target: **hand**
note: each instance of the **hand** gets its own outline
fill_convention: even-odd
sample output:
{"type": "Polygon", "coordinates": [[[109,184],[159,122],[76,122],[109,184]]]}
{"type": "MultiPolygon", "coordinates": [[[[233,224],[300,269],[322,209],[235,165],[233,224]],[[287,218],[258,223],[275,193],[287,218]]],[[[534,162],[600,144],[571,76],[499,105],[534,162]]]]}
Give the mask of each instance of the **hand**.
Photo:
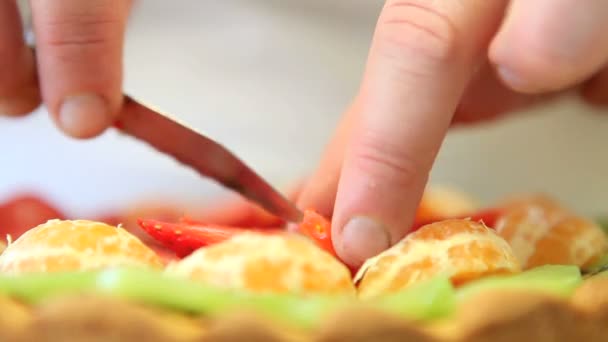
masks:
{"type": "Polygon", "coordinates": [[[361,87],[351,107],[346,113],[318,168],[299,197],[299,207],[315,208],[327,216],[333,216],[332,235],[336,251],[343,260],[355,266],[399,241],[409,228],[435,158],[448,129],[454,122],[472,122],[493,117],[539,102],[570,88],[580,90],[586,99],[595,104],[608,103],[608,2],[604,0],[535,0],[491,1],[473,0],[451,1],[387,0],[378,21],[361,87]]]}
{"type": "Polygon", "coordinates": [[[0,114],[21,115],[31,112],[43,101],[59,127],[66,133],[77,138],[86,138],[98,135],[110,125],[122,106],[122,58],[124,34],[131,0],[31,0],[34,30],[37,44],[36,54],[24,44],[23,31],[15,0],[0,1],[0,114]]]}

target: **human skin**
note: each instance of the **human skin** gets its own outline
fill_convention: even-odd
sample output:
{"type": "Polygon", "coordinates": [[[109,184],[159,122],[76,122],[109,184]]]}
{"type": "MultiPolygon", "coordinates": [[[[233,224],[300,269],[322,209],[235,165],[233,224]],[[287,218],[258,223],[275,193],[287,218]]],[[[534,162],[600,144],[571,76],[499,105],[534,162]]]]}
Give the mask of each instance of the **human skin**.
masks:
{"type": "MultiPolygon", "coordinates": [[[[297,199],[299,207],[314,208],[332,219],[332,235],[336,251],[343,260],[355,266],[400,240],[409,228],[435,158],[448,130],[453,124],[472,123],[500,116],[546,100],[567,91],[578,91],[590,104],[603,105],[608,103],[608,23],[608,2],[604,0],[492,0],[431,1],[419,0],[387,0],[378,20],[361,85],[350,106],[346,111],[316,170],[304,185],[297,199]]],[[[124,36],[131,0],[30,0],[37,45],[36,56],[24,43],[15,1],[0,1],[0,114],[17,115],[29,113],[42,102],[62,131],[75,138],[93,138],[108,128],[122,107],[122,57],[124,36]]]]}

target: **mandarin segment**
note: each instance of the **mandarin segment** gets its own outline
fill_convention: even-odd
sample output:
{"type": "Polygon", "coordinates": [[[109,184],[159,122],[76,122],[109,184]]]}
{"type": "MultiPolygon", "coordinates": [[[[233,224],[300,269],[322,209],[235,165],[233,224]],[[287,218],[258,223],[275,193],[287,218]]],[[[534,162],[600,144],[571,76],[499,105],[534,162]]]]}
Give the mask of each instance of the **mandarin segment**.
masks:
{"type": "Polygon", "coordinates": [[[446,220],[424,226],[419,230],[409,235],[391,248],[366,262],[357,275],[355,280],[359,283],[358,291],[361,298],[375,297],[387,293],[399,291],[419,282],[431,279],[437,276],[449,276],[455,286],[486,275],[515,273],[520,271],[519,264],[507,242],[481,223],[468,220],[446,220]]]}
{"type": "Polygon", "coordinates": [[[497,221],[496,230],[512,247],[515,254],[522,265],[526,269],[548,264],[565,264],[585,267],[593,263],[608,250],[608,239],[599,225],[568,210],[555,200],[543,195],[535,195],[512,199],[503,204],[504,212],[503,216],[497,221]]]}
{"type": "Polygon", "coordinates": [[[443,186],[434,185],[426,188],[421,199],[416,216],[417,221],[425,222],[433,220],[443,217],[453,217],[467,214],[475,211],[479,208],[477,202],[467,194],[454,188],[443,186]]]}
{"type": "Polygon", "coordinates": [[[227,241],[201,248],[182,260],[170,264],[166,270],[167,274],[196,280],[214,286],[248,290],[257,292],[304,293],[354,293],[355,289],[351,279],[349,270],[333,256],[317,247],[307,238],[293,234],[275,234],[271,235],[252,232],[247,232],[233,237],[227,241]]]}
{"type": "Polygon", "coordinates": [[[138,239],[124,229],[93,221],[81,220],[51,220],[29,230],[8,246],[0,258],[0,272],[8,274],[16,274],[34,272],[48,272],[92,270],[115,266],[152,267],[158,268],[162,266],[162,262],[156,253],[145,245],[138,239]]]}

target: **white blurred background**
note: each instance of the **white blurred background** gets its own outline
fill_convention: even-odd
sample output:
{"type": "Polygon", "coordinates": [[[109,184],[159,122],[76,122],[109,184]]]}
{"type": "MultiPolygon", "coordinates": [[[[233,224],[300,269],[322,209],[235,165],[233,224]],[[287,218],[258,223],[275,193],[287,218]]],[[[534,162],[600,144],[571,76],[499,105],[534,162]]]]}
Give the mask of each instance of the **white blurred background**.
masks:
{"type": "MultiPolygon", "coordinates": [[[[125,65],[125,88],[127,93],[176,116],[231,148],[277,186],[284,186],[305,175],[313,168],[339,117],[356,90],[376,18],[382,2],[378,0],[270,0],[182,1],[140,0],[132,15],[126,44],[125,65]]],[[[456,186],[486,201],[514,192],[535,190],[549,192],[583,213],[594,214],[607,213],[608,187],[608,119],[606,111],[593,112],[573,99],[566,99],[541,110],[494,124],[453,131],[446,141],[432,175],[432,182],[456,186]]],[[[44,110],[24,119],[0,119],[0,198],[25,189],[34,190],[55,201],[69,212],[86,214],[119,208],[141,200],[163,198],[179,202],[204,201],[216,197],[221,189],[140,143],[110,132],[95,140],[84,142],[66,138],[56,131],[44,110]]]]}

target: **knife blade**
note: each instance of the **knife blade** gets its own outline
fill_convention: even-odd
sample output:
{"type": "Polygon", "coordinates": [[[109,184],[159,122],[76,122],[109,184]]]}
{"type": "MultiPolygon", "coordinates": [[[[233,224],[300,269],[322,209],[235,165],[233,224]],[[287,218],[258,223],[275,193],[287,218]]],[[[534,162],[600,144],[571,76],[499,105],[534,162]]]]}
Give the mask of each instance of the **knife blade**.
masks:
{"type": "MultiPolygon", "coordinates": [[[[273,214],[289,222],[299,223],[303,216],[301,211],[235,155],[223,146],[172,118],[168,115],[152,109],[129,96],[125,95],[124,109],[121,113],[114,126],[124,133],[147,143],[159,151],[171,156],[176,160],[193,169],[203,176],[210,178],[230,189],[234,190],[273,214]]],[[[36,47],[35,36],[32,27],[31,10],[27,2],[21,0],[19,11],[23,25],[25,43],[35,51],[36,47]]]]}
{"type": "Polygon", "coordinates": [[[118,130],[141,141],[145,142],[157,150],[172,157],[179,162],[195,170],[201,175],[212,179],[226,187],[233,190],[262,207],[269,212],[289,222],[300,222],[303,215],[295,206],[234,154],[222,145],[205,136],[181,123],[168,115],[152,109],[126,95],[123,110],[114,125],[118,130]]]}

